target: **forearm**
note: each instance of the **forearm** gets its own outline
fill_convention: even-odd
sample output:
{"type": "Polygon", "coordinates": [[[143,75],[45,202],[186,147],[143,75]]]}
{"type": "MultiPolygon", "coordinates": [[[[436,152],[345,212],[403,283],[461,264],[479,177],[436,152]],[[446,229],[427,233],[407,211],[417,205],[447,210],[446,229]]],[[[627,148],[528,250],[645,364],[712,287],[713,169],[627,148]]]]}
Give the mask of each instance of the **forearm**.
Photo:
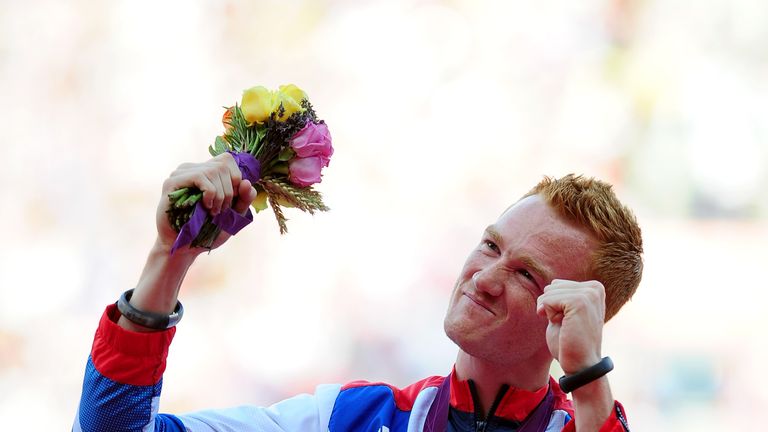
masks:
{"type": "MultiPolygon", "coordinates": [[[[144,268],[130,301],[131,305],[142,311],[169,314],[173,311],[177,302],[179,290],[187,271],[194,261],[197,254],[190,251],[177,251],[171,256],[167,247],[160,242],[156,242],[149,254],[144,268]]],[[[145,332],[154,330],[132,323],[124,317],[120,317],[118,323],[122,328],[133,331],[145,332]]]]}
{"type": "Polygon", "coordinates": [[[575,413],[576,429],[577,432],[597,432],[611,415],[615,403],[611,391],[607,375],[577,389],[572,392],[575,413]]]}

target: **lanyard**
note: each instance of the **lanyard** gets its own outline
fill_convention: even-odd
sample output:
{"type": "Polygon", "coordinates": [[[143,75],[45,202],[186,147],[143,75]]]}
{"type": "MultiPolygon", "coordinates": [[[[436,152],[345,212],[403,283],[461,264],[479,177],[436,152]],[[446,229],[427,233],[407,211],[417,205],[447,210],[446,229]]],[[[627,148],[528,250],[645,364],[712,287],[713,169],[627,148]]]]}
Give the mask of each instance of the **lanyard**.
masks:
{"type": "Polygon", "coordinates": [[[547,427],[553,411],[554,403],[554,396],[550,385],[545,397],[544,398],[533,412],[525,420],[518,432],[544,432],[547,427]]]}
{"type": "Polygon", "coordinates": [[[424,432],[445,432],[447,426],[450,395],[450,383],[452,374],[450,374],[444,378],[440,386],[433,402],[431,405],[426,418],[424,428],[424,432]]]}
{"type": "MultiPolygon", "coordinates": [[[[445,432],[447,428],[450,393],[450,387],[451,375],[447,375],[439,387],[433,403],[431,405],[424,423],[424,432],[445,432]]],[[[550,386],[543,400],[527,418],[521,426],[518,432],[544,432],[546,429],[552,414],[554,405],[554,395],[550,386]]]]}

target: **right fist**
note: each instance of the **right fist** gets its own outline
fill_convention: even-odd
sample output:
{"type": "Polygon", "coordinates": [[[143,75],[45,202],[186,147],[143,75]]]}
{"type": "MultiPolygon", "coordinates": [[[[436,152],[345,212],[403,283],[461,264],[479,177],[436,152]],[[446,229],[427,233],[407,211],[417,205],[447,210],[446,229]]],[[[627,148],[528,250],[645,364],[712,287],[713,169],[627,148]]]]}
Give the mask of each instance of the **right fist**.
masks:
{"type": "MultiPolygon", "coordinates": [[[[164,181],[161,198],[157,208],[156,219],[159,243],[170,250],[178,234],[170,225],[166,213],[171,204],[167,194],[184,187],[194,186],[203,192],[201,201],[203,206],[214,216],[220,213],[223,209],[231,207],[240,214],[244,214],[256,196],[256,192],[249,180],[242,180],[241,173],[233,157],[228,153],[224,153],[202,163],[183,163],[164,181]]],[[[222,244],[229,236],[226,232],[221,232],[211,248],[215,248],[222,244]]],[[[183,247],[175,253],[188,252],[198,254],[206,249],[183,247]]]]}

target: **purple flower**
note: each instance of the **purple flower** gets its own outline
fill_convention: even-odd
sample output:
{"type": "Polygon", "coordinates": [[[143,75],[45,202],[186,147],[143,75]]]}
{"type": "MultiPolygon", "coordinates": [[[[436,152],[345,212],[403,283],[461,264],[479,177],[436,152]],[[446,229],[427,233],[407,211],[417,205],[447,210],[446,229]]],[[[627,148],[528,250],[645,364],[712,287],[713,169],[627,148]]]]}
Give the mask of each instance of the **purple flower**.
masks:
{"type": "Polygon", "coordinates": [[[290,139],[290,144],[296,155],[289,163],[289,180],[293,183],[301,187],[307,187],[313,184],[321,181],[321,171],[323,167],[327,167],[334,150],[333,149],[331,137],[328,129],[325,123],[316,124],[310,121],[290,139]]]}
{"type": "MultiPolygon", "coordinates": [[[[289,163],[289,181],[300,187],[308,187],[315,183],[319,183],[321,180],[321,171],[323,167],[323,159],[319,156],[313,156],[311,157],[301,158],[297,157],[292,159],[289,163]]],[[[327,166],[327,161],[325,163],[327,166]]]]}
{"type": "Polygon", "coordinates": [[[330,133],[325,123],[316,124],[310,121],[290,139],[290,144],[298,158],[319,157],[322,161],[324,167],[328,165],[333,152],[332,142],[330,133]]]}

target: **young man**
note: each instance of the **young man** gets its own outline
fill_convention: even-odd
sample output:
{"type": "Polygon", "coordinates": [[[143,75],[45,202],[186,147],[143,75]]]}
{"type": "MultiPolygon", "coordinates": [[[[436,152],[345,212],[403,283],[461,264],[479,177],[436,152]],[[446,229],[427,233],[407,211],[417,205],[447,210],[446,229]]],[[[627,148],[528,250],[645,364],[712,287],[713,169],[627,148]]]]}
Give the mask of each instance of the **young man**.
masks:
{"type": "MultiPolygon", "coordinates": [[[[157,238],[136,289],[117,304],[108,306],[98,327],[87,367],[81,401],[73,431],[470,431],[628,431],[622,406],[613,399],[606,374],[612,367],[610,359],[601,357],[602,327],[636,291],[642,271],[640,230],[632,213],[617,200],[608,184],[570,175],[558,180],[545,179],[486,228],[477,247],[470,253],[453,291],[444,323],[446,334],[459,346],[459,353],[452,373],[447,377],[428,377],[401,390],[382,383],[355,382],[344,385],[321,385],[314,395],[300,395],[266,408],[248,406],[177,415],[157,414],[165,361],[175,329],[174,313],[181,309],[176,296],[186,272],[202,249],[184,249],[168,254],[176,235],[166,221],[167,193],[192,184],[204,191],[203,202],[213,215],[235,203],[234,210],[243,213],[256,196],[250,183],[242,178],[231,156],[224,154],[202,164],[183,164],[165,181],[157,215],[157,238]],[[553,359],[557,359],[566,375],[563,386],[572,393],[573,403],[548,372],[553,359]]],[[[222,235],[214,246],[224,244],[227,235],[222,235]]]]}

